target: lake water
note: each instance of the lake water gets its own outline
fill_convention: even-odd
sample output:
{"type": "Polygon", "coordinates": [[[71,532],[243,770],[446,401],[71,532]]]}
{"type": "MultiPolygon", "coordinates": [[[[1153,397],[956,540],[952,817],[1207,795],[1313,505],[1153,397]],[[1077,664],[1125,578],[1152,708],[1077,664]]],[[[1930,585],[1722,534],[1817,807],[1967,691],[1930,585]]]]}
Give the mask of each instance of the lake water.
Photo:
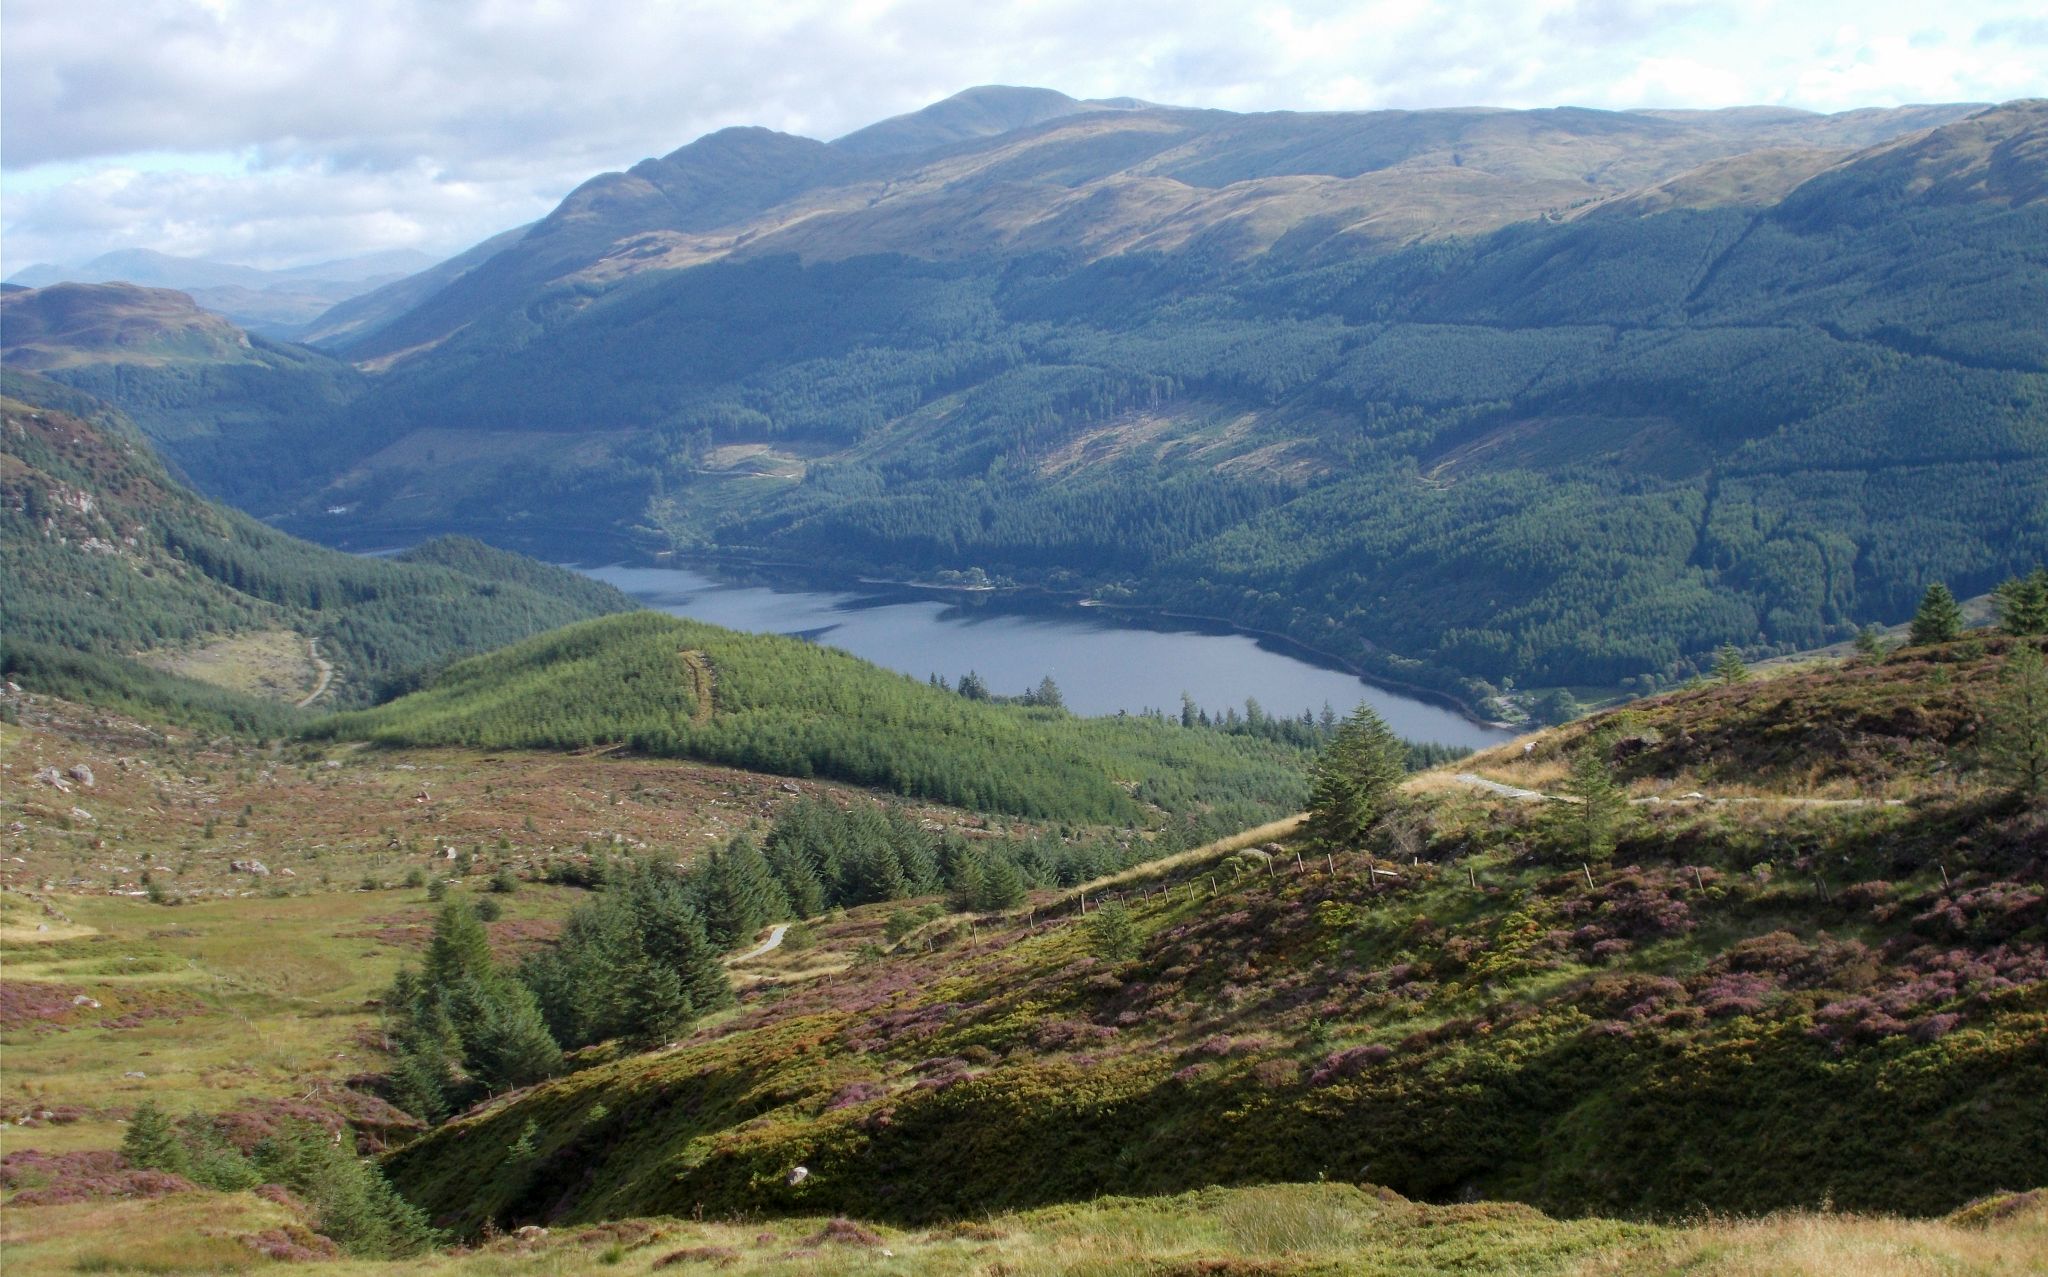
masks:
{"type": "Polygon", "coordinates": [[[1321,666],[1264,645],[1245,634],[1144,626],[1083,609],[1019,607],[981,594],[939,597],[885,587],[827,591],[727,580],[696,569],[614,566],[584,570],[652,608],[738,630],[792,635],[833,646],[883,666],[921,678],[936,673],[952,682],[972,670],[997,694],[1018,694],[1051,676],[1069,709],[1088,716],[1155,708],[1178,714],[1184,690],[1211,713],[1255,699],[1269,714],[1292,716],[1330,704],[1342,716],[1365,700],[1405,739],[1481,748],[1507,738],[1507,733],[1481,726],[1448,708],[1373,686],[1348,673],[1321,666]]]}

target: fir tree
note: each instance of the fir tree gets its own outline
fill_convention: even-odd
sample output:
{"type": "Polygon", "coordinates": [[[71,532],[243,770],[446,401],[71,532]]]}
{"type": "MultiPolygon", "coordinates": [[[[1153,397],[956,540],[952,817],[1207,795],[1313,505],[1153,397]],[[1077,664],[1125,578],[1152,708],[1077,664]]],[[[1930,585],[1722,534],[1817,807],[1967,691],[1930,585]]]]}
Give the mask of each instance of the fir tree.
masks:
{"type": "Polygon", "coordinates": [[[189,1157],[171,1119],[151,1101],[145,1100],[131,1115],[120,1151],[131,1166],[183,1175],[191,1170],[189,1157]]]}
{"type": "Polygon", "coordinates": [[[1012,908],[1023,902],[1027,893],[1025,881],[1017,865],[1008,856],[990,856],[982,868],[973,908],[985,912],[993,912],[1012,908]]]}
{"type": "Polygon", "coordinates": [[[789,905],[765,858],[751,839],[741,834],[722,851],[712,854],[705,875],[703,902],[705,929],[713,943],[723,948],[732,948],[749,941],[764,924],[789,914],[789,905]]]}
{"type": "Polygon", "coordinates": [[[1880,660],[1886,653],[1887,648],[1882,629],[1875,624],[1865,624],[1858,632],[1854,641],[1854,649],[1861,656],[1870,661],[1880,660]]]}
{"type": "Polygon", "coordinates": [[[1564,849],[1590,860],[1605,860],[1613,854],[1618,827],[1630,809],[1625,789],[1615,780],[1610,762],[1612,738],[1602,735],[1587,739],[1571,760],[1569,776],[1562,789],[1575,802],[1554,804],[1548,815],[1564,849]]]}
{"type": "Polygon", "coordinates": [[[1311,769],[1312,788],[1307,833],[1316,846],[1331,849],[1350,849],[1362,843],[1367,833],[1392,806],[1396,788],[1405,773],[1406,749],[1371,707],[1362,703],[1340,726],[1311,769]]]}
{"type": "Polygon", "coordinates": [[[2001,584],[1994,592],[2001,627],[2009,634],[2020,636],[2048,634],[2048,568],[2037,568],[2022,577],[2016,577],[2001,584]]]}
{"type": "Polygon", "coordinates": [[[1713,666],[1713,677],[1724,686],[1744,681],[1749,677],[1749,671],[1738,648],[1731,644],[1723,646],[1717,651],[1713,666]]]}
{"type": "Polygon", "coordinates": [[[2011,789],[2026,800],[2037,801],[2048,795],[2048,662],[2031,643],[2018,643],[2004,662],[1994,699],[1986,712],[1980,748],[1985,767],[2011,789]]]}
{"type": "Polygon", "coordinates": [[[1105,962],[1122,963],[1136,956],[1140,945],[1140,936],[1129,909],[1120,902],[1112,902],[1099,907],[1088,919],[1087,941],[1090,954],[1105,962]]]}
{"type": "Polygon", "coordinates": [[[1915,647],[1951,641],[1960,634],[1962,626],[1962,612],[1953,595],[1944,583],[1936,582],[1925,591],[1910,625],[1909,643],[1915,647]]]}

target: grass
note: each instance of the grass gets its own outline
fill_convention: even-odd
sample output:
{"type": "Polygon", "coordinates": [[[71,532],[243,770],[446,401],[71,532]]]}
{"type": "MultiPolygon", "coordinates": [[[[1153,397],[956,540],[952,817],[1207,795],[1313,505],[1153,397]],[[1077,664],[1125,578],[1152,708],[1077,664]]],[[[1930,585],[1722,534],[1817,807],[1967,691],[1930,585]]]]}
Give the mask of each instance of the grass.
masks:
{"type": "MultiPolygon", "coordinates": [[[[914,1277],[1153,1277],[1165,1274],[1254,1277],[1343,1273],[1407,1277],[1611,1277],[1619,1274],[1682,1273],[1697,1277],[1765,1277],[1857,1273],[1859,1277],[2010,1276],[2041,1272],[2048,1249],[2048,1210],[2038,1200],[2008,1205],[1998,1217],[1980,1222],[1798,1213],[1667,1226],[1593,1218],[1561,1220],[1512,1204],[1426,1206],[1368,1186],[1318,1184],[1212,1189],[1171,1197],[1119,1197],[920,1229],[878,1227],[821,1216],[707,1221],[658,1217],[499,1239],[470,1250],[399,1262],[329,1261],[316,1270],[334,1277],[565,1277],[570,1274],[716,1271],[750,1277],[875,1273],[914,1277]]],[[[287,1210],[247,1194],[192,1193],[157,1200],[11,1211],[4,1232],[11,1272],[25,1277],[76,1272],[203,1273],[267,1268],[242,1237],[286,1231],[294,1222],[287,1210]]]]}
{"type": "MultiPolygon", "coordinates": [[[[66,920],[49,934],[10,928],[0,948],[6,986],[45,985],[101,1004],[68,1010],[59,1022],[12,1024],[0,1031],[7,1061],[0,1105],[12,1117],[40,1110],[66,1111],[68,1121],[13,1127],[0,1134],[0,1152],[32,1148],[53,1152],[116,1147],[129,1109],[148,1100],[174,1113],[210,1112],[346,1084],[351,1075],[380,1068],[383,1058],[360,1035],[376,1021],[372,1003],[403,961],[413,960],[433,910],[420,889],[205,901],[169,909],[126,898],[54,897],[46,902],[66,920]]],[[[506,898],[498,933],[509,936],[564,914],[578,892],[534,886],[506,898]]],[[[8,892],[7,917],[41,916],[33,901],[8,892]]]]}
{"type": "MultiPolygon", "coordinates": [[[[841,804],[875,801],[868,793],[827,782],[792,782],[720,766],[676,761],[530,752],[495,754],[456,749],[408,750],[266,745],[202,739],[46,697],[22,696],[18,724],[0,722],[0,756],[21,783],[0,786],[0,885],[44,891],[142,893],[144,872],[170,897],[190,898],[355,887],[365,878],[394,885],[413,873],[449,874],[448,848],[472,855],[472,872],[485,877],[501,864],[526,872],[560,853],[672,849],[680,860],[747,830],[763,833],[780,808],[805,793],[841,804]],[[62,790],[28,780],[46,765],[63,774],[79,763],[91,768],[95,783],[62,790]],[[271,873],[263,878],[232,870],[234,861],[260,860],[271,873]]],[[[944,829],[980,833],[990,822],[956,810],[913,803],[908,814],[944,829]]]]}
{"type": "Polygon", "coordinates": [[[294,704],[315,687],[318,673],[311,658],[306,637],[292,630],[273,629],[221,636],[187,649],[147,653],[135,658],[149,666],[239,692],[294,704]]]}

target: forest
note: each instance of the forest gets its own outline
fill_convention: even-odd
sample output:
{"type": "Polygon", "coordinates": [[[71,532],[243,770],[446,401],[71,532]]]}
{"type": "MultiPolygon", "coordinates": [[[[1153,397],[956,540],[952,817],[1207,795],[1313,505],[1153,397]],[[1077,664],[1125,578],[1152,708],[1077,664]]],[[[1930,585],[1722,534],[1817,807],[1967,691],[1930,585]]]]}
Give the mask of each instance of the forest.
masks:
{"type": "Polygon", "coordinates": [[[1250,825],[1299,808],[1305,747],[1261,735],[1182,726],[1146,716],[1082,719],[1058,708],[984,702],[867,664],[843,652],[780,636],[743,634],[647,611],[576,624],[449,667],[420,691],[374,708],[330,716],[306,728],[316,738],[365,740],[383,745],[571,749],[613,744],[656,756],[691,758],[788,776],[829,778],[960,807],[1041,819],[1120,824],[1145,821],[1147,810],[1202,815],[1224,826],[1250,825]]]}
{"type": "Polygon", "coordinates": [[[439,538],[385,559],[349,555],[306,542],[198,497],[167,473],[132,426],[102,405],[34,377],[9,372],[5,382],[6,429],[0,436],[0,573],[9,585],[0,595],[0,659],[13,674],[36,670],[82,700],[99,694],[168,712],[276,723],[275,709],[145,668],[129,659],[139,654],[184,648],[237,632],[283,628],[317,639],[340,674],[331,695],[341,704],[363,704],[398,693],[448,661],[589,616],[631,608],[622,593],[573,573],[461,538],[439,538]]]}
{"type": "Polygon", "coordinates": [[[1142,252],[1090,261],[1051,254],[938,262],[883,255],[812,263],[774,256],[644,274],[600,294],[564,284],[515,317],[478,324],[366,387],[329,420],[360,454],[423,431],[513,430],[559,434],[563,451],[547,465],[372,469],[335,486],[309,461],[289,527],[315,535],[366,535],[406,483],[426,483],[451,519],[478,533],[588,524],[594,512],[675,545],[792,558],[851,573],[981,569],[1054,588],[1210,615],[1288,634],[1383,675],[1476,696],[1506,684],[1652,689],[1686,679],[1725,643],[1758,657],[1842,639],[1867,622],[1900,620],[1934,579],[1974,594],[2048,553],[2048,336],[1998,317],[2048,310],[2048,211],[1862,192],[1835,207],[1814,193],[1765,211],[1713,209],[1515,225],[1490,235],[1365,256],[1277,248],[1253,260],[1142,252]],[[724,449],[786,457],[787,475],[770,478],[720,459],[724,449]],[[566,459],[582,437],[606,439],[603,452],[566,459]]]}

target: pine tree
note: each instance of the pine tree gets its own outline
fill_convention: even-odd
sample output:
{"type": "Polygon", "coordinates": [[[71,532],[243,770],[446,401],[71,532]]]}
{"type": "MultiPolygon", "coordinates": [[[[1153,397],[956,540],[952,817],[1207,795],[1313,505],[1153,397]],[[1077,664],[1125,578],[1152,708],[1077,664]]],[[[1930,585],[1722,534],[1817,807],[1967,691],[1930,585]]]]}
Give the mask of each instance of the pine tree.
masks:
{"type": "Polygon", "coordinates": [[[458,1024],[467,1023],[463,1036],[465,1066],[474,1078],[493,1091],[522,1087],[550,1076],[561,1069],[561,1052],[548,1030],[531,989],[516,981],[500,979],[487,988],[471,985],[457,991],[456,1003],[469,1008],[466,1015],[458,1015],[458,1024]]]}
{"type": "Polygon", "coordinates": [[[1306,829],[1315,846],[1333,850],[1355,848],[1393,804],[1396,788],[1405,774],[1406,748],[1371,707],[1362,703],[1341,725],[1312,768],[1310,809],[1306,829]]]}
{"type": "Polygon", "coordinates": [[[750,838],[740,834],[721,852],[713,853],[707,869],[703,904],[706,930],[713,943],[723,948],[732,948],[749,941],[764,924],[789,914],[789,905],[765,858],[750,838]]]}
{"type": "Polygon", "coordinates": [[[1618,826],[1629,811],[1626,791],[1615,779],[1610,762],[1612,739],[1603,735],[1587,739],[1572,759],[1569,776],[1562,789],[1575,802],[1554,804],[1548,815],[1564,849],[1590,860],[1605,860],[1613,854],[1618,826]]]}
{"type": "Polygon", "coordinates": [[[1731,644],[1723,646],[1717,651],[1713,667],[1713,677],[1725,686],[1746,680],[1749,676],[1749,671],[1738,648],[1731,644]]]}
{"type": "Polygon", "coordinates": [[[183,1175],[191,1170],[189,1155],[171,1119],[151,1101],[145,1100],[131,1115],[120,1151],[131,1166],[183,1175]]]}
{"type": "Polygon", "coordinates": [[[1913,646],[1923,646],[1951,641],[1961,633],[1963,613],[1945,583],[1936,582],[1926,590],[1911,622],[1908,642],[1913,646]]]}
{"type": "Polygon", "coordinates": [[[1854,649],[1861,656],[1868,660],[1875,661],[1880,659],[1886,654],[1887,648],[1881,627],[1874,624],[1865,624],[1858,632],[1854,641],[1854,649]]]}
{"type": "Polygon", "coordinates": [[[493,968],[488,936],[471,905],[465,900],[448,901],[437,916],[427,953],[424,976],[427,987],[449,989],[468,979],[483,980],[493,968]]]}
{"type": "Polygon", "coordinates": [[[822,913],[828,904],[825,886],[808,857],[790,842],[772,842],[766,854],[771,869],[795,917],[805,920],[822,913]]]}
{"type": "Polygon", "coordinates": [[[974,902],[974,909],[985,912],[993,912],[1012,908],[1023,902],[1027,893],[1025,881],[1017,865],[1008,856],[996,855],[989,858],[982,868],[979,887],[974,902]]]}
{"type": "Polygon", "coordinates": [[[965,912],[977,909],[983,893],[984,878],[983,865],[979,856],[969,855],[960,859],[951,879],[949,902],[955,910],[965,912]]]}
{"type": "Polygon", "coordinates": [[[1980,748],[1985,767],[2024,799],[2038,800],[2048,795],[2048,662],[2031,643],[2018,643],[2004,662],[1995,696],[1986,713],[1980,748]]]}
{"type": "Polygon", "coordinates": [[[1100,906],[1089,918],[1087,940],[1090,953],[1100,960],[1118,963],[1125,962],[1136,956],[1140,945],[1140,936],[1129,909],[1119,901],[1100,906]]]}
{"type": "Polygon", "coordinates": [[[2048,634],[2048,568],[2036,568],[2025,576],[2013,578],[2001,584],[1994,592],[2001,627],[2009,634],[2019,636],[2048,634]]]}

